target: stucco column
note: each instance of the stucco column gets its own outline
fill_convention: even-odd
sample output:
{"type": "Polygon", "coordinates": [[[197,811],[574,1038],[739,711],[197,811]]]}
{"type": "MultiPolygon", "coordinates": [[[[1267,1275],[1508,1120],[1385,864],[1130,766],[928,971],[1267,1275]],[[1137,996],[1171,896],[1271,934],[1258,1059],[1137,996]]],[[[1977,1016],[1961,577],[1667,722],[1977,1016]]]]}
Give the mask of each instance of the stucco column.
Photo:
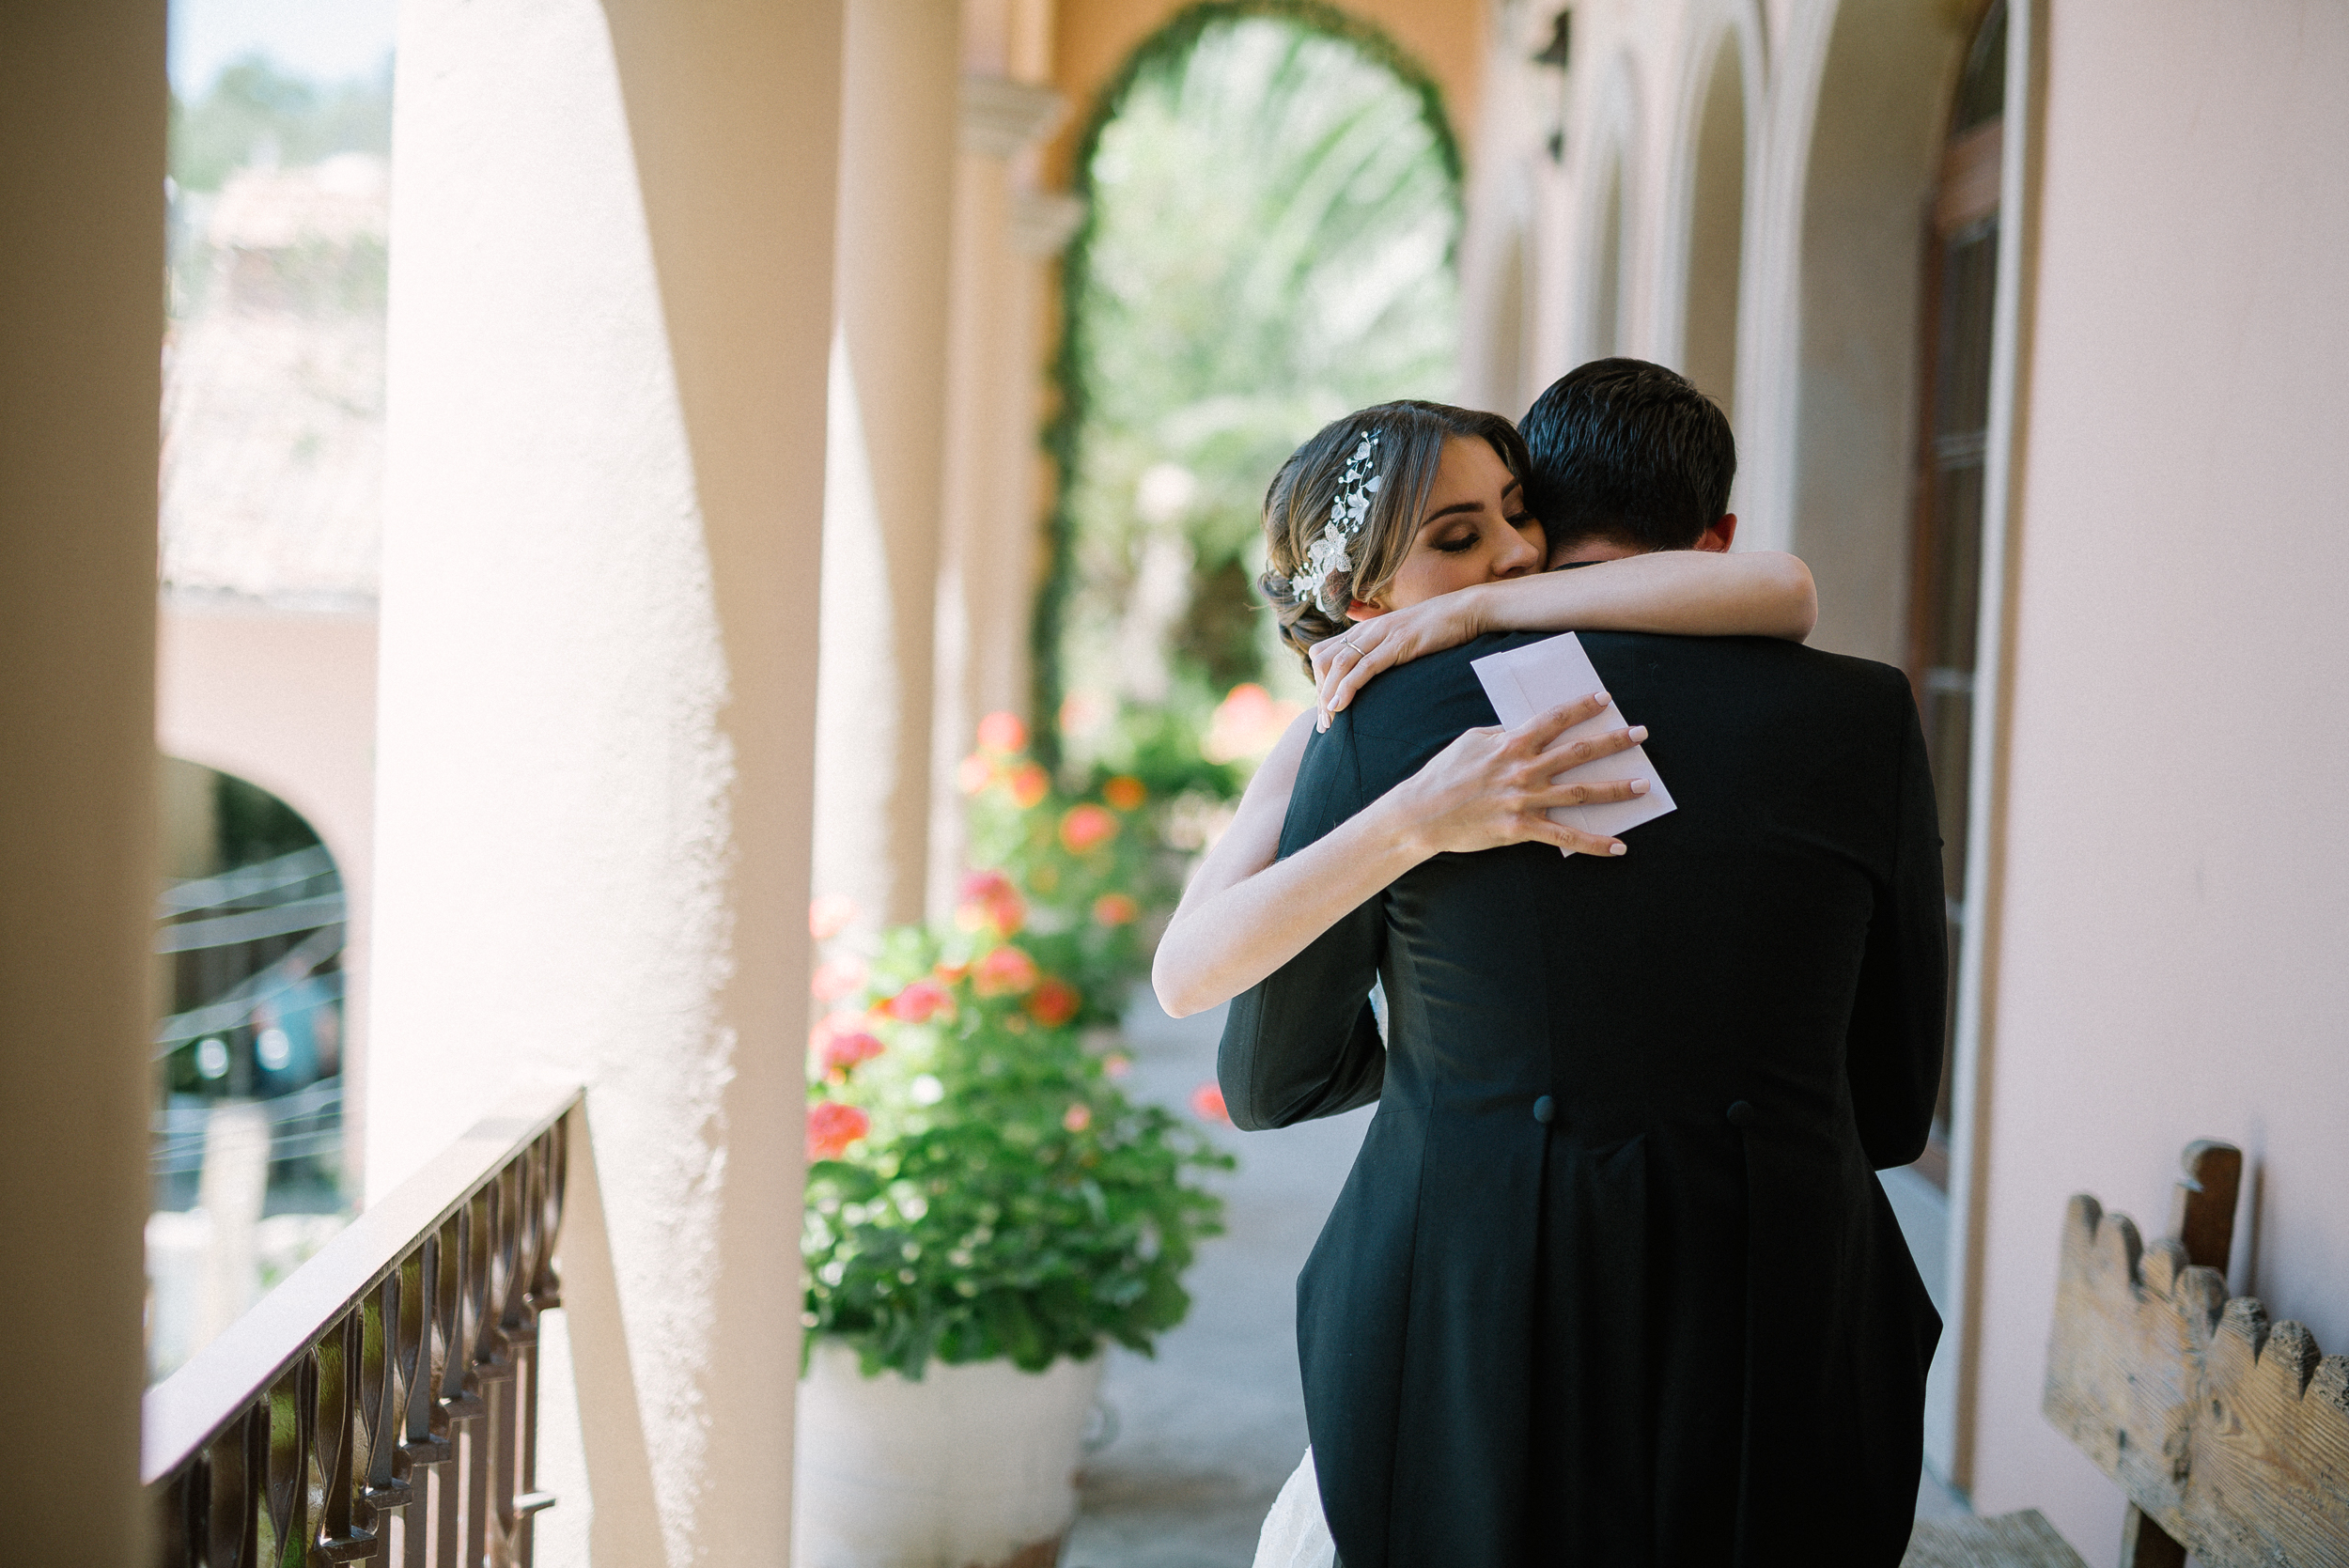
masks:
{"type": "Polygon", "coordinates": [[[950,905],[964,852],[962,798],[953,780],[957,761],[972,748],[978,717],[999,708],[1023,712],[1029,705],[1030,631],[1041,552],[1040,339],[1051,258],[1066,242],[1081,212],[1073,199],[1034,189],[1035,147],[1066,118],[1066,101],[1050,88],[991,71],[968,75],[961,83],[954,232],[954,333],[948,365],[947,478],[939,595],[930,894],[934,913],[950,905]]]}
{"type": "Polygon", "coordinates": [[[945,427],[951,220],[954,200],[958,12],[957,0],[848,0],[837,246],[838,323],[832,347],[825,538],[816,867],[818,893],[854,900],[863,924],[911,923],[924,915],[931,809],[932,680],[945,427]]]}
{"type": "Polygon", "coordinates": [[[147,1514],[138,1495],[143,1273],[151,1059],[156,825],[153,669],[164,151],[164,7],[161,0],[90,0],[86,5],[0,7],[0,992],[8,1017],[0,1094],[0,1312],[10,1365],[0,1384],[0,1430],[9,1434],[0,1482],[0,1552],[9,1562],[129,1564],[145,1560],[147,1514]]]}
{"type": "Polygon", "coordinates": [[[524,1078],[582,1078],[591,1086],[560,1254],[590,1494],[557,1505],[593,1511],[593,1560],[624,1564],[785,1563],[801,1295],[798,1264],[818,568],[841,52],[839,0],[410,0],[402,11],[396,112],[386,533],[383,556],[368,1191],[379,1196],[524,1078]]]}

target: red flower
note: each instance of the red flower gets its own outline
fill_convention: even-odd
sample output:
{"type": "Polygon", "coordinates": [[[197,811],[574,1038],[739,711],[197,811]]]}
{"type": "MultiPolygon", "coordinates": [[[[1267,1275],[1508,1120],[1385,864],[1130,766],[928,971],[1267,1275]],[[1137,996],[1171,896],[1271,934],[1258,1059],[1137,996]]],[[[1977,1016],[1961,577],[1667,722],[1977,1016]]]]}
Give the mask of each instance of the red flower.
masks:
{"type": "Polygon", "coordinates": [[[1107,843],[1116,835],[1119,825],[1114,815],[1101,806],[1087,802],[1073,807],[1063,816],[1059,829],[1059,836],[1064,846],[1072,854],[1081,855],[1107,843]]]}
{"type": "Polygon", "coordinates": [[[944,986],[930,979],[913,981],[884,1004],[889,1016],[901,1021],[919,1024],[926,1022],[936,1016],[953,1009],[953,998],[944,986]]]}
{"type": "Polygon", "coordinates": [[[866,977],[866,969],[863,960],[853,955],[827,960],[817,966],[810,987],[815,1000],[828,1003],[843,1000],[863,985],[866,977]]]}
{"type": "Polygon", "coordinates": [[[1112,1051],[1103,1056],[1101,1063],[1104,1074],[1112,1080],[1122,1079],[1131,1071],[1132,1059],[1122,1051],[1112,1051]]]}
{"type": "Polygon", "coordinates": [[[1117,775],[1107,780],[1102,786],[1102,797],[1110,806],[1122,813],[1129,813],[1140,808],[1147,800],[1147,789],[1141,780],[1128,775],[1117,775]]]}
{"type": "Polygon", "coordinates": [[[1030,761],[1012,770],[1007,781],[1015,804],[1021,810],[1032,810],[1044,800],[1050,791],[1050,779],[1045,769],[1038,764],[1030,761]]]}
{"type": "Polygon", "coordinates": [[[1068,1107],[1062,1119],[1062,1125],[1066,1131],[1072,1134],[1081,1133],[1087,1129],[1091,1124],[1093,1116],[1090,1107],[1081,1102],[1075,1102],[1068,1107]]]}
{"type": "Polygon", "coordinates": [[[819,1048],[820,1062],[827,1073],[846,1073],[860,1064],[883,1053],[884,1048],[880,1040],[869,1032],[858,1032],[832,1034],[819,1048]]]}
{"type": "Polygon", "coordinates": [[[982,998],[1021,995],[1035,986],[1040,973],[1032,958],[1023,949],[1006,944],[990,951],[974,965],[972,973],[972,989],[982,998]]]}
{"type": "Polygon", "coordinates": [[[1076,989],[1065,981],[1049,978],[1040,981],[1026,1001],[1027,1012],[1040,1024],[1047,1028],[1059,1028],[1068,1023],[1080,1011],[1081,998],[1076,989]]]}
{"type": "Polygon", "coordinates": [[[974,753],[964,758],[957,766],[957,778],[959,786],[965,795],[976,795],[988,787],[994,778],[994,766],[984,754],[974,753]]]}
{"type": "Polygon", "coordinates": [[[1190,1103],[1194,1114],[1206,1121],[1230,1126],[1230,1118],[1224,1096],[1218,1084],[1208,1081],[1196,1088],[1190,1096],[1190,1103]]]}
{"type": "Polygon", "coordinates": [[[807,1157],[810,1162],[838,1158],[850,1145],[865,1137],[870,1129],[870,1118],[863,1110],[837,1101],[824,1100],[812,1105],[808,1111],[807,1157]]]}
{"type": "Polygon", "coordinates": [[[1027,734],[1024,722],[1016,715],[1007,711],[998,711],[983,717],[977,727],[978,742],[984,750],[1003,754],[1016,753],[1025,749],[1027,734]]]}
{"type": "Polygon", "coordinates": [[[1092,910],[1095,923],[1106,926],[1115,926],[1129,924],[1138,918],[1140,910],[1137,901],[1124,893],[1112,893],[1104,894],[1096,900],[1092,910]]]}
{"type": "Polygon", "coordinates": [[[955,918],[958,926],[969,932],[990,928],[998,938],[1007,938],[1017,933],[1024,924],[1026,911],[1023,900],[1008,877],[999,870],[974,871],[964,877],[955,918]]]}

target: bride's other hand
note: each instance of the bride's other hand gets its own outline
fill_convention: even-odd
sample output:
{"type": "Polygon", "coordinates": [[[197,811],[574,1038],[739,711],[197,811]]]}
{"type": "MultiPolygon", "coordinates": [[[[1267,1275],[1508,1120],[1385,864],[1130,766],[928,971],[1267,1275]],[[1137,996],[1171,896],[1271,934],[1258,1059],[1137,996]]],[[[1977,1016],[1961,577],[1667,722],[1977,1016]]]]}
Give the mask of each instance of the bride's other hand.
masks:
{"type": "Polygon", "coordinates": [[[1644,727],[1623,729],[1575,741],[1563,739],[1565,732],[1604,711],[1610,699],[1602,692],[1544,712],[1516,730],[1495,726],[1468,730],[1380,802],[1399,817],[1416,850],[1424,855],[1474,852],[1514,843],[1535,841],[1551,844],[1565,853],[1621,857],[1627,849],[1621,840],[1567,827],[1545,815],[1553,807],[1627,800],[1647,792],[1645,780],[1553,784],[1555,776],[1638,745],[1648,734],[1644,727]]]}
{"type": "Polygon", "coordinates": [[[1444,594],[1410,606],[1355,622],[1346,632],[1314,644],[1310,655],[1316,687],[1317,725],[1326,731],[1330,716],[1344,709],[1362,685],[1380,671],[1469,642],[1488,629],[1481,621],[1486,596],[1470,589],[1444,594]]]}

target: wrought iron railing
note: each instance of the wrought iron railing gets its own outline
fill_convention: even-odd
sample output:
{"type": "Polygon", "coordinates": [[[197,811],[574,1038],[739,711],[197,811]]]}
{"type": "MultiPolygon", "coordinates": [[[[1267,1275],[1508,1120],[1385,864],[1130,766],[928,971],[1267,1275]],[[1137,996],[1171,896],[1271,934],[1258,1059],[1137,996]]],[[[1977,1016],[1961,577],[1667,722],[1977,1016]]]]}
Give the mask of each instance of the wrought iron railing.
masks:
{"type": "Polygon", "coordinates": [[[577,1085],[524,1090],[374,1206],[178,1372],[145,1396],[142,1477],[161,1517],[158,1560],[171,1568],[272,1568],[370,1560],[410,1568],[475,1568],[532,1562],[532,1517],[555,1499],[536,1490],[538,1313],[560,1303],[552,1253],[562,1215],[568,1114],[583,1103],[577,1085]]]}

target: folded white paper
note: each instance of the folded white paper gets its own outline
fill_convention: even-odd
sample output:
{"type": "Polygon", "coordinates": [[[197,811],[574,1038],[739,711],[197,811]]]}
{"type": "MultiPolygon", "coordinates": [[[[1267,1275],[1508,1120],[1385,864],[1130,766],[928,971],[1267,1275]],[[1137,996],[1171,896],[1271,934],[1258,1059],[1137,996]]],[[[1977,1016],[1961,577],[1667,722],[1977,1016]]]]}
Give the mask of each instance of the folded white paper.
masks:
{"type": "MultiPolygon", "coordinates": [[[[1570,632],[1472,660],[1472,665],[1501,724],[1514,729],[1550,708],[1580,700],[1604,687],[1577,636],[1570,632]]],[[[1592,833],[1613,836],[1674,810],[1675,804],[1642,747],[1637,746],[1557,775],[1555,782],[1595,783],[1645,778],[1649,793],[1626,800],[1551,808],[1548,814],[1556,822],[1592,833]]],[[[1565,731],[1563,739],[1571,741],[1625,728],[1630,723],[1611,701],[1601,713],[1565,731]]]]}

